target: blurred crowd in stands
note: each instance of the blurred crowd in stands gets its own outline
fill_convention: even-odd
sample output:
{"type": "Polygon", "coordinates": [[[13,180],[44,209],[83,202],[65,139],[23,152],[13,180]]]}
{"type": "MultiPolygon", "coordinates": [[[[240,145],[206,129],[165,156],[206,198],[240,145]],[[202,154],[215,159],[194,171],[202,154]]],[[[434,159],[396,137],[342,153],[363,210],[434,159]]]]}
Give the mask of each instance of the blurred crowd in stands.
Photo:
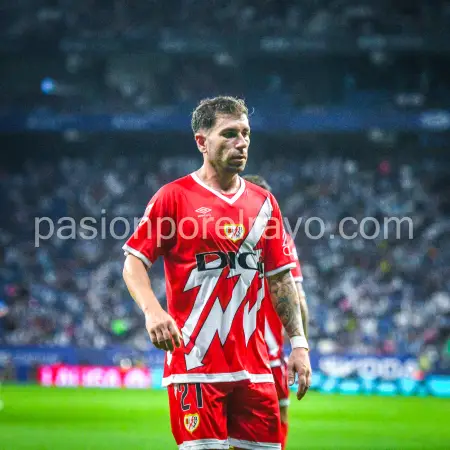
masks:
{"type": "Polygon", "coordinates": [[[432,2],[405,0],[393,2],[385,0],[307,0],[300,2],[289,0],[214,0],[206,3],[197,0],[170,0],[162,2],[155,0],[131,3],[124,0],[109,1],[105,0],[22,0],[14,2],[1,2],[2,34],[11,38],[17,37],[56,36],[63,37],[68,35],[97,36],[101,33],[119,36],[124,35],[131,38],[170,29],[176,30],[181,28],[205,34],[214,31],[263,31],[284,32],[291,31],[305,35],[330,34],[348,31],[367,34],[388,33],[420,33],[426,30],[444,28],[450,21],[450,3],[446,0],[436,0],[432,2]]]}
{"type": "MultiPolygon", "coordinates": [[[[450,103],[450,65],[446,52],[420,45],[424,36],[435,36],[438,44],[447,45],[446,34],[450,28],[450,1],[324,0],[215,0],[207,2],[180,0],[130,2],[123,0],[19,0],[0,2],[0,49],[3,63],[0,75],[0,114],[5,116],[21,112],[45,115],[52,112],[93,114],[181,112],[187,115],[199,98],[223,93],[242,96],[258,111],[288,113],[295,109],[346,108],[355,116],[363,109],[379,112],[420,109],[445,110],[450,103]],[[415,51],[384,51],[382,35],[405,38],[415,51]],[[277,51],[276,36],[291,35],[301,43],[293,53],[277,51]],[[334,53],[316,43],[323,37],[325,42],[351,42],[358,51],[334,53]],[[202,51],[181,51],[188,38],[202,51]],[[233,45],[215,48],[214,38],[231,40],[233,45]],[[136,51],[138,43],[153,43],[136,51]],[[268,36],[272,49],[263,48],[268,36]]],[[[393,157],[369,164],[362,153],[356,159],[331,152],[320,156],[315,148],[310,157],[270,158],[270,143],[263,156],[251,161],[246,173],[259,173],[269,180],[293,231],[302,217],[295,238],[304,273],[306,292],[311,315],[310,346],[325,353],[355,352],[361,354],[420,354],[423,369],[450,371],[450,195],[448,166],[422,156],[393,157]],[[353,216],[359,224],[364,217],[375,217],[382,228],[375,239],[344,239],[338,231],[341,219],[353,216]],[[319,240],[306,236],[305,221],[313,216],[323,220],[325,232],[319,240]],[[385,227],[384,217],[410,217],[397,228],[395,222],[385,227]],[[436,180],[444,180],[440,190],[436,188],[436,180]]],[[[115,217],[125,217],[131,224],[140,217],[150,197],[161,185],[198,168],[199,159],[171,155],[171,148],[185,146],[181,141],[136,154],[108,155],[98,151],[75,157],[59,156],[48,160],[33,158],[18,171],[0,171],[0,344],[33,344],[103,348],[111,344],[127,344],[143,350],[150,346],[140,312],[131,299],[122,280],[124,229],[118,222],[113,231],[123,239],[113,239],[109,227],[115,217]],[[47,217],[54,222],[54,234],[35,246],[36,217],[47,217]],[[79,226],[84,216],[96,219],[97,239],[81,239],[79,226]],[[74,222],[57,223],[61,217],[70,217],[74,222]]],[[[161,262],[152,267],[154,291],[165,304],[165,281],[161,262]]],[[[76,130],[68,130],[64,136],[83,140],[76,130]]],[[[350,235],[359,228],[347,222],[344,232],[350,235]]],[[[102,142],[103,150],[113,145],[111,135],[102,142]]],[[[40,226],[42,234],[52,231],[44,221],[40,226]]],[[[29,147],[46,146],[41,137],[29,147]]],[[[368,224],[364,231],[371,237],[375,230],[368,224]]],[[[445,114],[438,125],[449,126],[445,114]]],[[[312,236],[321,231],[311,224],[312,236]]]]}
{"type": "Polygon", "coordinates": [[[446,108],[450,103],[450,89],[448,84],[450,65],[446,56],[427,55],[419,58],[415,54],[392,57],[388,54],[351,56],[315,55],[305,56],[300,59],[273,54],[240,57],[234,54],[219,52],[208,55],[171,55],[161,52],[153,54],[126,54],[122,52],[113,55],[99,54],[72,54],[24,55],[20,53],[4,56],[4,69],[0,75],[0,112],[32,112],[36,114],[52,112],[95,114],[129,113],[150,113],[184,107],[190,111],[198,98],[224,93],[245,97],[248,103],[276,111],[337,107],[355,110],[370,109],[392,111],[446,108]]]}
{"type": "Polygon", "coordinates": [[[437,50],[435,45],[449,41],[442,30],[450,30],[450,1],[396,1],[314,0],[295,2],[291,0],[215,0],[207,3],[191,0],[179,0],[138,2],[94,0],[22,0],[15,2],[1,2],[0,33],[3,37],[3,65],[0,75],[0,109],[81,113],[150,112],[155,108],[194,103],[199,97],[221,93],[244,96],[254,105],[263,102],[270,108],[300,108],[336,105],[357,108],[395,108],[446,107],[450,102],[448,52],[437,50]],[[380,35],[406,36],[406,50],[389,51],[380,35]],[[298,41],[296,50],[286,53],[276,36],[290,34],[298,41]],[[330,45],[346,41],[353,50],[332,51],[330,45]],[[422,43],[423,36],[438,36],[431,45],[422,43]],[[316,44],[313,39],[333,35],[329,42],[316,44]],[[215,38],[230,41],[229,45],[216,44],[215,38]],[[27,48],[27,44],[43,43],[39,49],[27,48]],[[80,43],[77,39],[94,42],[91,46],[80,43]],[[128,36],[128,45],[121,46],[128,36]]]}
{"type": "MultiPolygon", "coordinates": [[[[433,186],[437,179],[449,179],[448,168],[431,159],[410,159],[403,163],[387,159],[368,166],[347,157],[316,156],[310,158],[266,159],[251,161],[246,173],[259,173],[269,180],[293,231],[300,216],[302,220],[295,237],[304,275],[304,284],[311,315],[310,338],[312,347],[325,353],[354,352],[361,354],[406,354],[425,355],[431,368],[449,369],[450,365],[450,211],[442,207],[442,196],[435,192],[433,186]],[[360,222],[365,217],[375,217],[381,225],[380,235],[372,239],[364,239],[360,233],[350,241],[341,236],[338,229],[340,221],[349,216],[360,222]],[[318,239],[308,238],[304,222],[311,217],[318,217],[324,222],[324,235],[318,239]],[[394,223],[384,228],[384,217],[410,217],[398,227],[394,223]]],[[[13,345],[30,344],[103,348],[111,344],[124,343],[144,350],[149,344],[140,312],[127,292],[122,279],[123,254],[121,247],[125,239],[113,239],[108,228],[114,217],[125,217],[131,224],[141,216],[148,200],[161,185],[197,169],[199,159],[183,157],[157,157],[149,152],[124,156],[61,157],[50,162],[31,160],[18,172],[0,173],[0,209],[9,213],[0,216],[0,300],[0,343],[13,345]],[[35,246],[35,217],[47,217],[55,222],[54,235],[35,246]],[[79,234],[82,217],[96,218],[97,239],[82,239],[79,234]],[[61,217],[72,217],[74,222],[57,222],[61,217]],[[102,217],[106,226],[101,230],[102,217]]],[[[152,284],[158,298],[165,304],[165,286],[162,264],[158,263],[152,269],[152,284]]],[[[348,236],[360,228],[349,224],[342,229],[348,236]]],[[[371,237],[376,231],[370,223],[363,230],[371,237]]],[[[309,233],[315,237],[321,231],[311,223],[309,233]]],[[[123,236],[124,229],[118,223],[113,232],[123,236]]],[[[51,230],[42,222],[40,231],[44,235],[51,230]]]]}

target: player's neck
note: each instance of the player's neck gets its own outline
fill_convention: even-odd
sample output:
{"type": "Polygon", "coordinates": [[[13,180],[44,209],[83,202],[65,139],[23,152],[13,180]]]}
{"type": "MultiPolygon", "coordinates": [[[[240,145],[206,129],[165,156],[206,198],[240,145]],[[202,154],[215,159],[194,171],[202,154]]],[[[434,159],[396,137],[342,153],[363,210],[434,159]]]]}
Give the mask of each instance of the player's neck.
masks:
{"type": "Polygon", "coordinates": [[[238,174],[226,173],[219,173],[212,167],[208,167],[207,165],[203,165],[200,169],[196,171],[196,174],[201,181],[211,188],[222,193],[228,194],[232,194],[238,191],[240,187],[241,182],[238,174]]]}

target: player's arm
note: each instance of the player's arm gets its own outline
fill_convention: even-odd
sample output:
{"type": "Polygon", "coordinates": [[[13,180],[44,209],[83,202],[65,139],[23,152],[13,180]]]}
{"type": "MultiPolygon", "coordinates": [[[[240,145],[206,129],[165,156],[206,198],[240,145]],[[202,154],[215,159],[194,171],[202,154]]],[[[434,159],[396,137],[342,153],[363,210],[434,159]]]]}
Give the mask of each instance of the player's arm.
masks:
{"type": "Polygon", "coordinates": [[[302,319],[298,292],[290,270],[286,270],[274,275],[268,277],[268,281],[270,290],[271,298],[274,308],[278,315],[290,339],[291,337],[298,336],[305,336],[302,319]]]}
{"type": "Polygon", "coordinates": [[[271,299],[275,309],[291,341],[292,349],[288,364],[289,384],[292,385],[295,380],[295,373],[297,373],[299,386],[297,396],[299,400],[304,396],[311,383],[311,370],[308,352],[308,346],[303,325],[300,304],[299,294],[291,272],[290,270],[286,270],[268,277],[271,299]]]}
{"type": "Polygon", "coordinates": [[[173,191],[166,185],[159,190],[151,199],[138,226],[123,247],[126,257],[123,269],[123,277],[131,296],[132,296],[145,315],[146,328],[153,344],[158,348],[171,352],[175,347],[179,347],[181,342],[181,334],[174,319],[162,309],[152,289],[150,278],[147,271],[158,257],[166,255],[174,243],[176,231],[174,217],[174,201],[173,191]],[[172,219],[161,221],[160,218],[172,219]]]}
{"type": "Polygon", "coordinates": [[[157,348],[168,351],[173,351],[175,347],[180,347],[181,343],[181,334],[174,320],[168,313],[163,310],[152,289],[150,278],[144,264],[140,259],[130,253],[125,260],[123,271],[123,277],[130,294],[145,315],[146,327],[152,342],[157,348]]]}
{"type": "Polygon", "coordinates": [[[303,328],[305,335],[306,338],[308,338],[309,332],[309,312],[306,300],[306,295],[303,288],[302,282],[298,281],[295,282],[299,299],[299,304],[302,320],[303,328]]]}

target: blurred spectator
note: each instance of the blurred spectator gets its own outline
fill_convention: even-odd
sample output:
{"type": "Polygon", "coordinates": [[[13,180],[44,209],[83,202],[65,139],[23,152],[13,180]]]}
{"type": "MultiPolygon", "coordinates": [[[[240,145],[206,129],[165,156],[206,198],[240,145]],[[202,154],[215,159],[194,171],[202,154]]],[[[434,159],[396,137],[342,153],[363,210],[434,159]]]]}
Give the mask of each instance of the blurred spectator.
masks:
{"type": "Polygon", "coordinates": [[[9,310],[9,309],[5,302],[0,298],[0,343],[2,340],[3,335],[5,332],[5,319],[8,314],[9,310]]]}

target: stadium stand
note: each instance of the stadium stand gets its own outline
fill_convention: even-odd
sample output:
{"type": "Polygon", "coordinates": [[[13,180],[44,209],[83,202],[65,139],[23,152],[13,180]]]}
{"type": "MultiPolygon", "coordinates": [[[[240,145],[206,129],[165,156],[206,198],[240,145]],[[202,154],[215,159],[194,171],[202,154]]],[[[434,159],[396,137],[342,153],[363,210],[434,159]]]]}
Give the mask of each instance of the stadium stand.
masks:
{"type": "MultiPolygon", "coordinates": [[[[273,120],[270,136],[255,145],[261,155],[251,161],[247,171],[267,176],[293,229],[297,218],[321,217],[327,225],[322,239],[306,239],[303,225],[296,236],[312,318],[310,330],[312,345],[322,353],[354,352],[360,354],[425,354],[436,370],[449,371],[450,268],[448,162],[443,164],[426,153],[432,147],[448,148],[450,89],[449,39],[450,2],[322,0],[299,2],[275,0],[214,0],[210,9],[192,0],[134,2],[95,0],[23,0],[0,4],[0,48],[3,63],[0,78],[0,131],[31,133],[20,145],[1,144],[16,163],[14,170],[2,162],[0,208],[8,213],[0,215],[0,307],[5,315],[0,320],[0,343],[8,345],[33,344],[103,348],[113,343],[125,343],[144,349],[149,345],[140,315],[126,292],[121,275],[121,239],[85,240],[53,237],[34,247],[34,217],[72,217],[78,222],[87,215],[109,223],[113,217],[139,218],[148,199],[161,185],[196,168],[197,160],[185,156],[191,138],[174,133],[169,144],[153,133],[139,152],[127,153],[142,137],[121,140],[116,133],[91,140],[78,129],[61,125],[69,114],[80,114],[85,129],[109,114],[107,130],[117,132],[115,114],[155,114],[170,132],[172,124],[165,119],[175,112],[187,118],[193,106],[201,97],[224,93],[243,96],[257,112],[273,120]],[[344,240],[337,235],[339,221],[350,214],[360,221],[366,215],[382,221],[385,216],[409,216],[413,223],[414,240],[408,239],[408,223],[401,224],[402,239],[387,238],[344,240]],[[326,152],[324,142],[338,138],[319,135],[303,153],[299,135],[287,139],[286,134],[303,131],[300,121],[280,127],[279,117],[291,117],[300,111],[309,111],[309,129],[320,126],[313,114],[332,115],[334,131],[347,132],[348,139],[326,152]],[[377,159],[373,145],[363,144],[350,155],[344,151],[352,142],[351,131],[364,129],[374,142],[391,148],[377,159]],[[391,117],[399,133],[405,130],[421,143],[419,151],[409,154],[407,140],[382,129],[391,117]],[[32,134],[39,127],[64,136],[65,141],[52,142],[32,134]],[[35,154],[24,164],[24,154],[40,153],[54,144],[57,157],[41,158],[35,154]],[[376,129],[357,123],[361,113],[381,121],[376,129]],[[85,153],[71,156],[74,144],[87,140],[85,153]],[[273,158],[274,148],[286,152],[285,159],[273,158]],[[122,149],[111,150],[120,139],[122,149]]],[[[164,301],[164,276],[159,264],[154,285],[159,298],[164,301]]],[[[138,115],[126,123],[145,131],[147,121],[137,127],[138,115]]]]}
{"type": "MultiPolygon", "coordinates": [[[[449,175],[445,168],[433,159],[409,159],[407,163],[385,159],[376,164],[354,159],[324,154],[320,157],[252,161],[249,170],[263,174],[272,185],[293,231],[300,216],[303,220],[295,236],[303,269],[311,316],[310,338],[315,348],[324,353],[354,352],[360,354],[417,354],[425,351],[435,366],[449,364],[446,348],[450,323],[450,248],[448,211],[443,210],[433,187],[436,180],[449,175]],[[360,235],[351,241],[339,236],[339,221],[350,215],[360,223],[364,217],[375,217],[381,225],[379,236],[374,239],[363,239],[360,235]],[[314,216],[324,221],[324,235],[319,239],[307,237],[305,222],[314,216]],[[412,221],[399,226],[400,238],[396,238],[396,225],[383,227],[385,217],[408,217],[412,221]]],[[[91,157],[64,157],[50,161],[30,160],[20,171],[3,173],[0,179],[1,190],[8,193],[2,199],[2,210],[14,212],[1,218],[0,234],[2,253],[1,286],[11,321],[16,324],[0,336],[0,342],[12,345],[40,343],[46,345],[102,348],[113,343],[126,343],[144,349],[149,345],[139,312],[127,292],[121,278],[124,228],[120,223],[112,230],[123,239],[114,239],[109,226],[113,217],[123,217],[131,226],[141,215],[147,201],[162,184],[195,170],[198,160],[184,156],[165,157],[155,161],[151,154],[109,155],[107,149],[91,157]],[[40,240],[38,248],[34,242],[36,217],[46,217],[53,221],[55,228],[52,238],[40,240]],[[83,217],[94,217],[99,238],[93,240],[79,239],[80,222],[83,217]],[[69,215],[74,222],[56,222],[69,215]],[[102,236],[101,223],[103,217],[106,231],[102,236]]],[[[164,301],[165,287],[162,266],[157,264],[153,285],[158,298],[164,301]]],[[[38,227],[44,237],[50,229],[44,220],[38,227]]],[[[315,238],[321,231],[311,223],[308,233],[315,238]]],[[[376,231],[370,223],[363,230],[370,237],[376,231]]],[[[346,226],[342,230],[350,236],[358,227],[346,226]]],[[[161,153],[170,154],[170,149],[160,148],[161,153]]]]}

